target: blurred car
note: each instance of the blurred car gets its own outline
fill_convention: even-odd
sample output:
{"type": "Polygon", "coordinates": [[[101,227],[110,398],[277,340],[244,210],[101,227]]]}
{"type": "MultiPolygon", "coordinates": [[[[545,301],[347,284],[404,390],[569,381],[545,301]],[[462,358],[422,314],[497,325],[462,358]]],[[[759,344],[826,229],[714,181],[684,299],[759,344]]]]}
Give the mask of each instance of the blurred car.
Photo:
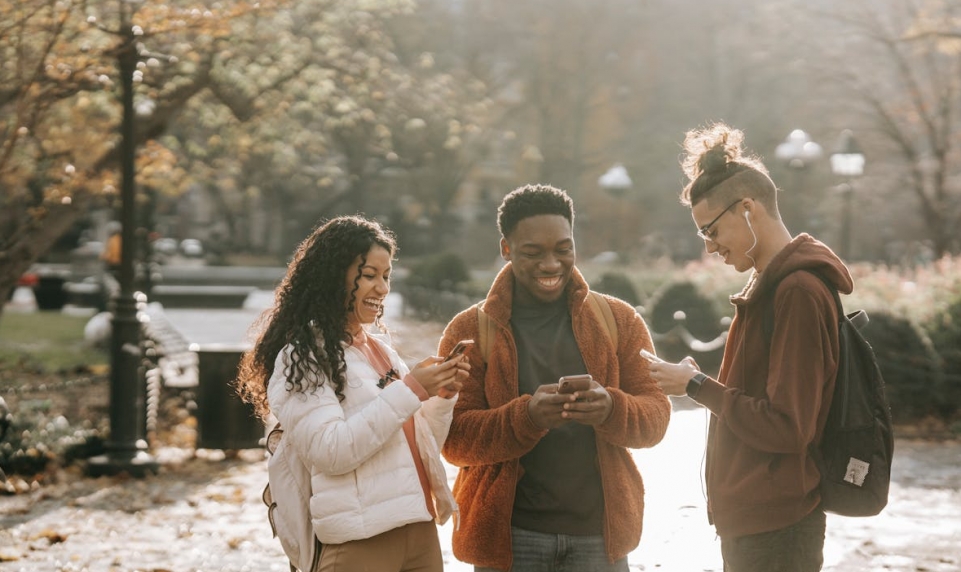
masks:
{"type": "Polygon", "coordinates": [[[39,275],[35,272],[28,271],[28,272],[20,276],[14,287],[9,290],[7,300],[12,300],[17,288],[22,287],[32,289],[36,288],[39,283],[39,275]]]}
{"type": "Polygon", "coordinates": [[[39,275],[35,272],[28,271],[28,272],[20,276],[17,282],[16,287],[22,287],[33,288],[37,286],[39,282],[39,275]]]}
{"type": "Polygon", "coordinates": [[[200,240],[196,239],[185,239],[180,242],[180,250],[181,254],[189,258],[201,258],[204,254],[204,249],[200,240]]]}
{"type": "Polygon", "coordinates": [[[166,256],[175,255],[178,251],[178,245],[176,240],[172,238],[159,238],[151,243],[154,253],[166,256]]]}

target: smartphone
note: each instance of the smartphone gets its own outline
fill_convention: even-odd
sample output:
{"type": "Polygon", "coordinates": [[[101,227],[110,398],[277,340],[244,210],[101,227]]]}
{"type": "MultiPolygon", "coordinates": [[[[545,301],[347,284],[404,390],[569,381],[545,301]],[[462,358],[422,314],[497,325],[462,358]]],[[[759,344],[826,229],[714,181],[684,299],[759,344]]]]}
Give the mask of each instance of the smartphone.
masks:
{"type": "Polygon", "coordinates": [[[558,384],[558,393],[565,394],[570,394],[576,391],[585,391],[591,389],[592,376],[589,374],[585,374],[581,375],[565,376],[559,379],[558,384]]]}
{"type": "Polygon", "coordinates": [[[474,339],[467,339],[457,342],[457,343],[447,356],[444,361],[448,361],[462,354],[466,351],[468,347],[474,343],[474,339]]]}
{"type": "Polygon", "coordinates": [[[664,360],[663,360],[652,353],[645,349],[640,349],[640,355],[649,361],[655,363],[664,363],[664,360]]]}

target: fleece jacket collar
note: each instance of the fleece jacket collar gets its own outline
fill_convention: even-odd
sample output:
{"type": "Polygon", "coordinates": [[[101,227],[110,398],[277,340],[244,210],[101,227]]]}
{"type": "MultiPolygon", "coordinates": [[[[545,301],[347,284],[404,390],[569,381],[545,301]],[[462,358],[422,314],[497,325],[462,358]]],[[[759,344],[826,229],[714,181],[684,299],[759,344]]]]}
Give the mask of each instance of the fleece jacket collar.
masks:
{"type": "MultiPolygon", "coordinates": [[[[508,262],[499,272],[494,281],[483,304],[483,311],[494,321],[505,328],[509,328],[512,311],[513,292],[515,285],[514,276],[512,270],[512,263],[508,262]]],[[[572,315],[577,314],[586,302],[589,294],[589,286],[586,280],[576,267],[573,267],[570,281],[567,287],[566,294],[572,315]]]]}

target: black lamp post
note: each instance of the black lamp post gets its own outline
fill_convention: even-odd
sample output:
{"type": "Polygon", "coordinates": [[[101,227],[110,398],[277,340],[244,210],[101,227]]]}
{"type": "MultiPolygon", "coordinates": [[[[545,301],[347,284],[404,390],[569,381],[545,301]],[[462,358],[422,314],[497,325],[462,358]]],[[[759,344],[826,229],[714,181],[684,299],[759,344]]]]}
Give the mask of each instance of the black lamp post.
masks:
{"type": "Polygon", "coordinates": [[[823,153],[821,145],[812,140],[808,133],[800,129],[793,129],[784,141],[775,148],[775,157],[785,164],[790,170],[796,174],[797,202],[802,211],[801,215],[803,221],[807,226],[814,227],[816,219],[811,206],[812,200],[803,188],[805,181],[804,176],[811,165],[822,158],[823,153]]]}
{"type": "Polygon", "coordinates": [[[123,41],[117,53],[121,81],[123,110],[121,130],[122,139],[120,158],[122,175],[121,192],[121,244],[122,248],[118,295],[114,300],[111,347],[110,401],[110,433],[105,445],[105,454],[88,459],[87,472],[93,476],[126,473],[139,478],[157,470],[159,465],[147,451],[145,418],[146,414],[146,385],[141,370],[140,328],[134,289],[134,256],[136,249],[135,229],[137,224],[136,207],[135,161],[136,147],[134,128],[133,79],[138,59],[137,36],[130,22],[129,1],[120,0],[121,25],[120,31],[123,41]]]}
{"type": "Polygon", "coordinates": [[[621,249],[622,242],[621,237],[624,233],[624,218],[626,215],[626,205],[620,203],[620,201],[629,190],[633,187],[633,183],[625,167],[621,163],[616,163],[598,178],[598,185],[605,191],[614,197],[617,203],[615,206],[616,210],[616,225],[614,229],[614,238],[612,246],[615,252],[622,256],[621,249]]]}
{"type": "Polygon", "coordinates": [[[851,239],[853,187],[853,179],[862,175],[864,171],[865,157],[851,130],[845,129],[840,135],[834,151],[830,158],[832,172],[836,175],[846,177],[846,181],[839,186],[843,201],[840,231],[840,255],[843,259],[847,260],[851,253],[851,239]]]}

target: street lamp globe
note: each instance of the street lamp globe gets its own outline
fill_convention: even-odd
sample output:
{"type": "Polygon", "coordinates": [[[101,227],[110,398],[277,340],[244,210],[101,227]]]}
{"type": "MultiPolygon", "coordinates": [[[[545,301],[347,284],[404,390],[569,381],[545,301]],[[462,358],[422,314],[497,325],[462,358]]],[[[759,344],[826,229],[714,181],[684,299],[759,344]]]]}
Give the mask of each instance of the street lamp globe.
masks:
{"type": "Polygon", "coordinates": [[[775,151],[775,156],[780,160],[785,162],[790,167],[797,169],[805,168],[813,162],[821,158],[823,153],[821,145],[813,141],[810,137],[808,133],[800,129],[793,129],[784,142],[778,145],[775,151]]]}
{"type": "Polygon", "coordinates": [[[830,158],[832,172],[836,175],[850,177],[856,177],[862,175],[864,171],[865,157],[860,148],[850,129],[844,129],[840,135],[835,149],[830,158]]]}
{"type": "Polygon", "coordinates": [[[618,163],[613,165],[603,174],[598,178],[598,183],[601,188],[616,197],[619,197],[632,188],[633,183],[626,169],[623,165],[618,163]]]}

